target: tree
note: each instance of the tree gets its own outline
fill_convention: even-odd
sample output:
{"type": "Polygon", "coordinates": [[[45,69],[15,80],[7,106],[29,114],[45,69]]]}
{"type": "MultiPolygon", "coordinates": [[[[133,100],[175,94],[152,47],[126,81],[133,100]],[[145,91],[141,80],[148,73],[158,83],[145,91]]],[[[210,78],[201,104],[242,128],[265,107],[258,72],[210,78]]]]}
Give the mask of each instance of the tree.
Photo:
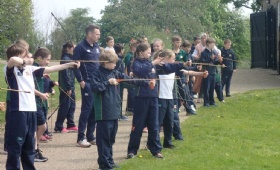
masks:
{"type": "Polygon", "coordinates": [[[28,43],[29,41],[30,40],[34,40],[35,34],[36,36],[34,29],[34,23],[32,17],[33,16],[32,9],[33,8],[31,0],[0,0],[0,15],[2,16],[0,19],[0,56],[4,57],[5,59],[4,54],[7,47],[13,42],[19,39],[25,39],[28,43]]]}
{"type": "Polygon", "coordinates": [[[233,3],[235,7],[235,8],[240,9],[238,8],[244,7],[250,9],[251,9],[255,12],[260,11],[261,7],[262,0],[254,0],[256,1],[248,0],[221,0],[221,3],[227,3],[225,4],[232,3],[233,3]]]}
{"type": "Polygon", "coordinates": [[[178,34],[184,37],[188,37],[189,35],[193,35],[198,34],[200,30],[204,30],[205,27],[201,24],[200,19],[202,16],[200,9],[202,6],[202,0],[195,1],[189,0],[142,0],[143,1],[135,0],[123,0],[118,3],[114,3],[106,7],[104,11],[101,12],[104,14],[100,22],[101,27],[102,25],[102,36],[106,37],[108,35],[115,37],[115,41],[122,42],[128,42],[132,38],[137,38],[142,35],[149,36],[147,32],[140,31],[137,27],[143,27],[143,25],[156,28],[158,32],[162,32],[169,31],[170,35],[178,34]]]}
{"type": "Polygon", "coordinates": [[[93,24],[97,22],[96,21],[93,17],[88,16],[91,9],[87,8],[78,8],[76,9],[72,9],[70,12],[69,16],[64,19],[60,18],[59,19],[60,22],[64,28],[67,32],[67,33],[62,29],[58,22],[56,22],[56,28],[51,32],[50,37],[50,41],[49,41],[47,46],[52,52],[52,54],[53,58],[58,59],[60,56],[62,45],[66,42],[71,40],[73,43],[77,43],[81,41],[85,36],[85,29],[89,24],[93,24]],[[69,35],[70,37],[67,36],[69,35]]]}
{"type": "Polygon", "coordinates": [[[105,37],[109,35],[114,37],[116,42],[129,42],[132,38],[136,39],[144,35],[151,40],[156,37],[161,38],[165,41],[165,44],[171,44],[170,39],[173,35],[179,35],[185,39],[192,39],[193,36],[198,35],[202,32],[208,32],[214,39],[215,37],[218,46],[222,46],[225,38],[230,38],[233,42],[236,53],[245,58],[250,57],[249,32],[248,20],[244,19],[241,15],[235,12],[231,12],[228,8],[226,3],[220,3],[220,0],[198,0],[194,1],[190,0],[144,0],[140,1],[136,0],[123,0],[111,4],[104,9],[102,18],[99,22],[102,29],[102,37],[105,37]]]}

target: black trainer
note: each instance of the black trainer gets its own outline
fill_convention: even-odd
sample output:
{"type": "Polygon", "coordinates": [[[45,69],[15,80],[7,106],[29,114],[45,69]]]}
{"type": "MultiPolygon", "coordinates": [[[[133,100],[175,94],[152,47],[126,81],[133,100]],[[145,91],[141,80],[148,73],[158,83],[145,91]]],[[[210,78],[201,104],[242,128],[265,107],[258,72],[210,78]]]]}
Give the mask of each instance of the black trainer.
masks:
{"type": "Polygon", "coordinates": [[[183,141],[184,139],[181,137],[174,137],[176,141],[177,140],[183,141]]]}
{"type": "Polygon", "coordinates": [[[196,115],[197,114],[194,110],[190,109],[187,109],[186,112],[187,112],[186,115],[196,115]]]}
{"type": "Polygon", "coordinates": [[[131,159],[135,157],[134,153],[131,153],[127,154],[127,159],[131,159]]]}
{"type": "Polygon", "coordinates": [[[163,148],[174,149],[176,147],[173,145],[163,145],[163,148]]]}
{"type": "Polygon", "coordinates": [[[35,157],[34,162],[46,162],[48,159],[49,158],[43,157],[42,152],[41,150],[37,149],[35,152],[35,157]]]}
{"type": "Polygon", "coordinates": [[[112,164],[111,165],[113,169],[116,168],[120,168],[120,166],[118,164],[114,163],[112,164]]]}

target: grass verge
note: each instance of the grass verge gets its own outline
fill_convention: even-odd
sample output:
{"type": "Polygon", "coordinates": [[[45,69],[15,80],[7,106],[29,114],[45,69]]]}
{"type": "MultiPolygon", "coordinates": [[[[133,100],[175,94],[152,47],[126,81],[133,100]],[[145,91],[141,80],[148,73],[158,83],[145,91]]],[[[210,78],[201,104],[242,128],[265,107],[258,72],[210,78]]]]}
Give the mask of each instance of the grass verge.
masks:
{"type": "Polygon", "coordinates": [[[169,169],[175,170],[188,169],[265,169],[280,169],[280,145],[278,145],[280,133],[279,131],[280,127],[279,121],[280,117],[279,111],[280,89],[262,90],[249,92],[235,95],[231,98],[227,98],[226,103],[219,103],[218,107],[202,108],[199,109],[199,114],[191,117],[181,124],[183,134],[185,141],[173,141],[176,148],[172,150],[163,148],[162,152],[165,157],[161,160],[154,159],[149,152],[145,150],[141,150],[138,154],[136,158],[125,161],[121,164],[122,169],[144,169],[162,170],[169,169]]]}

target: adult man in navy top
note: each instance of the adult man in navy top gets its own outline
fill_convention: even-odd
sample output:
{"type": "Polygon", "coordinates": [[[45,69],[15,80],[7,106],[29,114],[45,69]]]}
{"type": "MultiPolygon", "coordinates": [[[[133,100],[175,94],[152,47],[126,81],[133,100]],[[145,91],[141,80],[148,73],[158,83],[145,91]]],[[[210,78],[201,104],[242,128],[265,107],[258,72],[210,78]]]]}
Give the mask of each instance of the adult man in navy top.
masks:
{"type": "Polygon", "coordinates": [[[95,129],[95,115],[93,105],[93,95],[91,90],[90,85],[91,74],[97,70],[99,66],[99,62],[93,62],[99,60],[100,50],[98,45],[98,41],[100,37],[100,27],[93,25],[89,25],[86,29],[86,38],[79,43],[75,48],[73,58],[75,60],[81,60],[79,69],[75,69],[75,74],[76,78],[80,84],[82,100],[81,113],[79,118],[78,131],[77,146],[84,147],[89,147],[95,143],[94,131],[95,129]],[[84,134],[86,130],[86,135],[84,134]],[[83,60],[89,61],[87,62],[83,60]]]}

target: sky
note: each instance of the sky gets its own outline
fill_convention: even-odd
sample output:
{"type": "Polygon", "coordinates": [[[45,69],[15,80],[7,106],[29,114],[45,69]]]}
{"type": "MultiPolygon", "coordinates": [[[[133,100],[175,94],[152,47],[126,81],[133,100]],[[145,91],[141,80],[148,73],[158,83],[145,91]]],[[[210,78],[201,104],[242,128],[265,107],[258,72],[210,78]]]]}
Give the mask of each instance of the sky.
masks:
{"type": "MultiPolygon", "coordinates": [[[[62,17],[63,18],[67,17],[71,9],[82,8],[90,8],[91,11],[90,16],[91,16],[96,19],[101,19],[102,14],[101,16],[100,12],[105,8],[105,6],[109,4],[107,0],[32,0],[34,7],[34,16],[36,27],[37,29],[45,35],[49,34],[51,29],[53,29],[56,22],[54,18],[52,17],[51,12],[58,18],[62,17]]],[[[241,12],[244,15],[249,17],[252,11],[248,9],[244,8],[243,8],[241,12]]],[[[230,8],[234,6],[229,4],[230,8]]]]}
{"type": "Polygon", "coordinates": [[[101,19],[101,16],[100,11],[104,9],[107,4],[108,6],[108,0],[32,0],[34,7],[34,11],[33,9],[34,15],[35,23],[38,30],[45,34],[47,32],[53,27],[55,21],[51,14],[51,11],[58,18],[62,17],[63,18],[67,17],[68,16],[71,9],[82,8],[90,8],[91,11],[89,15],[96,19],[101,19]]]}

